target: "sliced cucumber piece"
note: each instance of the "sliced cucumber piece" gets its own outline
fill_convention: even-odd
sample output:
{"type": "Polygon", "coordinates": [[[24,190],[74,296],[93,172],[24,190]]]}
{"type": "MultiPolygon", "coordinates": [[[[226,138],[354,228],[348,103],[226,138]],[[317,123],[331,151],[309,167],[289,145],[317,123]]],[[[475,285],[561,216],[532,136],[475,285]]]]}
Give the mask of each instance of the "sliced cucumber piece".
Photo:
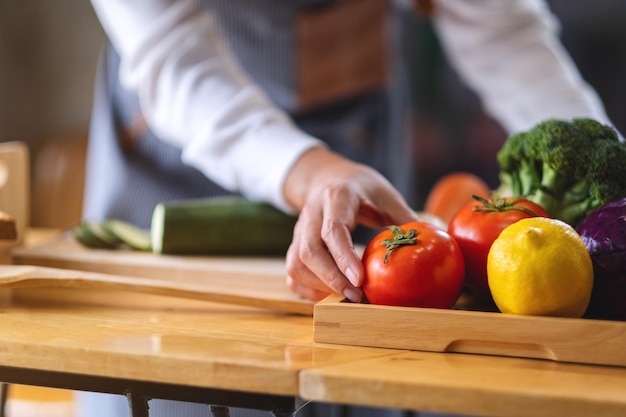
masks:
{"type": "Polygon", "coordinates": [[[149,232],[127,222],[114,219],[105,221],[101,225],[103,230],[109,234],[118,241],[136,250],[145,251],[151,251],[151,240],[149,232]]]}
{"type": "Polygon", "coordinates": [[[82,244],[90,248],[101,249],[115,249],[120,243],[120,241],[104,230],[100,223],[84,221],[72,229],[74,237],[82,244]]]}

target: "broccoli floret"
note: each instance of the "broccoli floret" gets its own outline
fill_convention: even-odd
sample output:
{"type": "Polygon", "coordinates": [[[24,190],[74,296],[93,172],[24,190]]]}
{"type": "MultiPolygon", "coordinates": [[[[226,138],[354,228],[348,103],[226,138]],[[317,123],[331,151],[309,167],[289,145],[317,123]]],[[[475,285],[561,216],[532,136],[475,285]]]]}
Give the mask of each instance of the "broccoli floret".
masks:
{"type": "Polygon", "coordinates": [[[609,201],[626,196],[626,143],[620,142],[616,131],[611,127],[589,118],[580,118],[571,120],[560,120],[552,119],[539,123],[529,130],[511,135],[498,153],[497,158],[500,168],[500,177],[501,185],[498,190],[501,195],[523,196],[543,206],[550,216],[564,221],[574,226],[592,210],[609,201]]]}

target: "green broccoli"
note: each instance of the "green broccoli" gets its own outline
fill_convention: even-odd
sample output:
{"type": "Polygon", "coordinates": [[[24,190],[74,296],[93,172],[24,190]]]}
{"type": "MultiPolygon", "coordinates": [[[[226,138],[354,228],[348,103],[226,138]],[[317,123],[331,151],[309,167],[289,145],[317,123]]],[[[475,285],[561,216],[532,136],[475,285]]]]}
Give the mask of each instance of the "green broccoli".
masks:
{"type": "Polygon", "coordinates": [[[501,184],[498,191],[501,195],[523,196],[543,206],[550,216],[564,221],[574,226],[592,210],[609,201],[626,196],[626,143],[620,141],[616,132],[613,128],[588,118],[578,118],[567,121],[551,119],[538,124],[529,130],[511,135],[497,154],[497,160],[500,167],[500,178],[501,184]]]}

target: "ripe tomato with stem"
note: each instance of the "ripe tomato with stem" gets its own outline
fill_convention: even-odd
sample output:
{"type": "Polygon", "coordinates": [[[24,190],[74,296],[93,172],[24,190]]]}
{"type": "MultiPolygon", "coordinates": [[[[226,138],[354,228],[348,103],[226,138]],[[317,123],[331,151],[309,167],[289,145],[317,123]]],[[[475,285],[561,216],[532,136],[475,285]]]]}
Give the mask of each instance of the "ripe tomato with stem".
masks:
{"type": "Polygon", "coordinates": [[[362,257],[365,273],[363,290],[368,302],[372,304],[413,307],[439,308],[446,309],[454,305],[462,289],[465,271],[463,256],[459,245],[445,230],[426,222],[414,221],[398,226],[391,226],[377,234],[366,246],[362,257]]]}

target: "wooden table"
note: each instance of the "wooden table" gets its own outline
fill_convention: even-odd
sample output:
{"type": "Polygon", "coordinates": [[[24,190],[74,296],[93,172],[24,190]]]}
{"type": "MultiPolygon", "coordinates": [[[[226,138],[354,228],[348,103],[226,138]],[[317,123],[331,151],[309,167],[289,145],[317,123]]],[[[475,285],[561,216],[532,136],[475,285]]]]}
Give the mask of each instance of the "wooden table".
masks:
{"type": "Polygon", "coordinates": [[[120,293],[82,294],[49,294],[59,290],[19,290],[0,304],[0,379],[8,382],[122,394],[131,393],[141,400],[149,398],[164,398],[238,406],[251,406],[288,415],[309,400],[371,406],[439,411],[492,416],[626,416],[626,368],[566,364],[547,361],[458,354],[444,354],[355,347],[313,343],[311,317],[280,314],[248,308],[176,300],[144,296],[138,305],[137,296],[120,293]]]}
{"type": "Polygon", "coordinates": [[[312,340],[312,325],[310,317],[269,312],[255,309],[191,301],[182,301],[153,296],[139,296],[115,292],[87,293],[80,290],[30,290],[13,290],[13,295],[0,304],[0,380],[7,382],[122,394],[136,398],[136,412],[140,414],[146,399],[153,398],[173,399],[236,406],[249,406],[289,414],[305,403],[299,396],[299,375],[301,370],[394,354],[391,350],[314,344],[312,340]]]}
{"type": "MultiPolygon", "coordinates": [[[[148,416],[147,401],[154,398],[253,408],[272,411],[276,415],[290,415],[307,402],[299,397],[299,373],[304,369],[393,354],[390,350],[313,344],[312,317],[202,301],[115,291],[95,291],[59,289],[17,289],[0,291],[0,381],[15,383],[118,394],[128,396],[134,416],[148,416]]],[[[30,229],[25,239],[26,247],[32,247],[57,239],[59,230],[30,229]]]]}
{"type": "Polygon", "coordinates": [[[313,343],[313,318],[245,307],[109,291],[23,289],[0,293],[0,380],[15,383],[114,393],[128,396],[136,416],[147,415],[146,401],[149,397],[268,409],[278,415],[290,415],[308,401],[494,416],[626,416],[626,368],[557,363],[549,361],[464,354],[443,354],[313,343]]]}

